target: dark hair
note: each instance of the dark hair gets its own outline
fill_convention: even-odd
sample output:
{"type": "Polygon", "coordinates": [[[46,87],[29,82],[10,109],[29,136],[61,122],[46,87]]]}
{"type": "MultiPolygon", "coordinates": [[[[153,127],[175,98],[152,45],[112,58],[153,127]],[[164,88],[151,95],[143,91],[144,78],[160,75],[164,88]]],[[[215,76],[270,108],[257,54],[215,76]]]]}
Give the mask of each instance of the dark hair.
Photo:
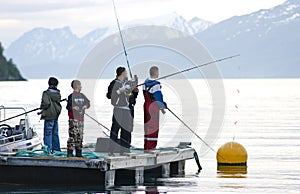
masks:
{"type": "Polygon", "coordinates": [[[74,90],[76,87],[76,86],[81,85],[81,82],[78,80],[74,80],[71,82],[71,86],[74,90]]]}
{"type": "Polygon", "coordinates": [[[48,85],[51,86],[57,86],[59,82],[58,82],[57,78],[53,77],[50,77],[48,81],[48,85]]]}
{"type": "Polygon", "coordinates": [[[159,68],[156,66],[152,66],[149,70],[149,72],[150,76],[154,76],[157,71],[158,73],[159,68]]]}
{"type": "Polygon", "coordinates": [[[126,69],[125,67],[119,67],[116,69],[116,73],[117,77],[121,75],[126,69]]]}

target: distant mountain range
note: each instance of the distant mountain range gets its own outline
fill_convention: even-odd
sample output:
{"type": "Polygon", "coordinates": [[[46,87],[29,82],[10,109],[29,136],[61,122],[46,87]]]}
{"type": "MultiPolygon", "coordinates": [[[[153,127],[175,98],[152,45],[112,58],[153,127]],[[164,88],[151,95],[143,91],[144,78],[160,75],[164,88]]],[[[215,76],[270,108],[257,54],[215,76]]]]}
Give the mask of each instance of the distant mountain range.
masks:
{"type": "MultiPolygon", "coordinates": [[[[117,32],[116,24],[113,24],[113,26],[94,30],[81,38],[78,37],[73,33],[69,27],[60,28],[58,29],[36,28],[28,32],[27,32],[11,44],[6,51],[6,55],[13,58],[19,65],[19,67],[25,76],[29,78],[42,78],[47,77],[50,75],[55,75],[67,78],[72,77],[76,74],[77,68],[90,49],[94,47],[99,42],[104,38],[113,33],[117,32]]],[[[142,25],[155,25],[166,26],[174,28],[190,34],[192,35],[196,33],[204,30],[211,26],[212,22],[205,21],[198,18],[194,18],[189,21],[174,13],[158,17],[135,21],[125,24],[121,29],[142,25]]]]}
{"type": "Polygon", "coordinates": [[[215,57],[220,57],[237,53],[242,54],[239,59],[225,62],[219,65],[225,77],[268,78],[285,78],[300,77],[300,0],[288,0],[282,4],[271,9],[262,10],[246,15],[234,17],[212,26],[206,30],[195,35],[199,39],[200,39],[215,57]]]}
{"type": "MultiPolygon", "coordinates": [[[[300,77],[300,57],[299,53],[300,37],[300,0],[289,0],[284,3],[268,10],[262,10],[246,15],[233,17],[219,23],[215,24],[198,18],[194,18],[188,21],[175,13],[170,14],[145,20],[139,20],[124,24],[121,29],[142,25],[159,25],[171,27],[197,37],[209,50],[215,58],[226,56],[239,53],[242,57],[219,65],[223,76],[228,77],[261,78],[265,77],[269,78],[274,77],[300,77]]],[[[72,77],[76,74],[77,68],[88,52],[101,40],[111,34],[117,31],[116,25],[109,27],[97,29],[80,38],[73,33],[69,27],[56,29],[36,28],[24,34],[10,45],[5,53],[9,57],[14,59],[24,76],[28,78],[45,78],[51,75],[56,75],[62,78],[68,78],[72,77]]]]}

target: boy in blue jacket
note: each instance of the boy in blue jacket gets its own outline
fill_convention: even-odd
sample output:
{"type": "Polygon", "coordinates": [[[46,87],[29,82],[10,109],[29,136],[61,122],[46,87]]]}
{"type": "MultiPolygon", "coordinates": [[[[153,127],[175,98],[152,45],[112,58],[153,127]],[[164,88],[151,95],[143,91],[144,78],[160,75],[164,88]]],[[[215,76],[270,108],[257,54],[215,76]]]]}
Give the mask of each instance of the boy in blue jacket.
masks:
{"type": "Polygon", "coordinates": [[[163,99],[163,95],[162,95],[160,82],[155,80],[156,79],[158,78],[159,74],[159,70],[157,66],[152,66],[149,71],[150,77],[150,78],[145,80],[145,83],[143,88],[143,92],[145,100],[144,105],[144,134],[145,132],[144,139],[144,150],[151,150],[156,148],[157,144],[159,129],[159,111],[162,111],[163,115],[167,106],[163,99]]]}

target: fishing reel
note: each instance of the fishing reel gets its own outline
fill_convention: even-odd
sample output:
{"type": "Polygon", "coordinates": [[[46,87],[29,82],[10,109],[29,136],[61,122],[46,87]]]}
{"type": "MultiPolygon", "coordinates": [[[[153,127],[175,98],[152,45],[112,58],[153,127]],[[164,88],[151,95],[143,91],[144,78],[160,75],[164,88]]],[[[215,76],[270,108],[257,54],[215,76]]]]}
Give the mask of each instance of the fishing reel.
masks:
{"type": "Polygon", "coordinates": [[[125,86],[126,89],[130,92],[135,89],[138,84],[138,76],[136,75],[133,76],[135,77],[131,80],[127,80],[125,86]]]}

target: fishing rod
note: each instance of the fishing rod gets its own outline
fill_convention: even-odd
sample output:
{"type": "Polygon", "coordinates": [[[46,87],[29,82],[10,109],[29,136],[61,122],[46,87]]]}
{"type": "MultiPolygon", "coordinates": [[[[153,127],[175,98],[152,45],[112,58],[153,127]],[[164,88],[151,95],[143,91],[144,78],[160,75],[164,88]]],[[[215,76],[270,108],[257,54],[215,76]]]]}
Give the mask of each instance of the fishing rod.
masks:
{"type": "Polygon", "coordinates": [[[116,8],[114,0],[112,0],[113,5],[114,9],[114,11],[116,19],[119,32],[122,45],[125,57],[129,72],[131,80],[133,77],[131,70],[129,61],[128,56],[125,45],[124,40],[121,29],[120,24],[118,17],[116,8]]]}
{"type": "MultiPolygon", "coordinates": [[[[27,114],[33,112],[40,110],[42,110],[40,107],[38,108],[36,108],[26,112],[16,115],[6,119],[0,121],[0,123],[13,119],[27,114]]],[[[65,99],[63,99],[59,102],[67,101],[66,97],[65,99]]],[[[40,112],[37,113],[38,115],[42,113],[40,112]]]]}
{"type": "MultiPolygon", "coordinates": [[[[99,125],[107,130],[107,131],[112,132],[109,128],[104,125],[94,118],[88,114],[87,113],[83,113],[92,120],[94,121],[99,125]]],[[[107,137],[111,137],[105,133],[106,132],[102,131],[107,137]]],[[[134,146],[130,145],[132,148],[136,148],[134,146]]],[[[120,139],[125,140],[123,138],[120,139]]]]}
{"type": "MultiPolygon", "coordinates": [[[[209,62],[199,65],[182,70],[160,77],[153,80],[149,80],[149,82],[157,81],[163,79],[177,75],[183,73],[193,70],[197,68],[201,68],[202,67],[207,66],[214,63],[223,61],[231,59],[237,57],[241,56],[238,54],[239,55],[234,55],[219,59],[209,62]]],[[[142,86],[146,84],[145,82],[140,84],[139,84],[134,87],[137,87],[142,86]]]]}
{"type": "MultiPolygon", "coordinates": [[[[61,99],[60,102],[67,101],[69,100],[66,98],[63,99],[61,99]]],[[[41,115],[43,111],[40,107],[41,111],[37,113],[37,115],[41,115]]]]}
{"type": "Polygon", "coordinates": [[[6,119],[0,121],[0,123],[13,119],[21,116],[26,115],[29,113],[40,110],[42,108],[36,108],[34,109],[33,109],[29,111],[16,115],[6,119]]]}
{"type": "Polygon", "coordinates": [[[224,159],[224,157],[223,157],[219,154],[205,141],[192,129],[181,119],[169,108],[167,107],[165,108],[175,117],[188,129],[199,139],[210,149],[222,158],[224,159]]]}
{"type": "MultiPolygon", "coordinates": [[[[99,125],[104,128],[108,131],[110,132],[110,130],[104,125],[88,114],[87,113],[83,113],[92,120],[94,121],[99,125]]],[[[102,131],[105,135],[107,137],[111,137],[103,131],[102,131]]]]}

